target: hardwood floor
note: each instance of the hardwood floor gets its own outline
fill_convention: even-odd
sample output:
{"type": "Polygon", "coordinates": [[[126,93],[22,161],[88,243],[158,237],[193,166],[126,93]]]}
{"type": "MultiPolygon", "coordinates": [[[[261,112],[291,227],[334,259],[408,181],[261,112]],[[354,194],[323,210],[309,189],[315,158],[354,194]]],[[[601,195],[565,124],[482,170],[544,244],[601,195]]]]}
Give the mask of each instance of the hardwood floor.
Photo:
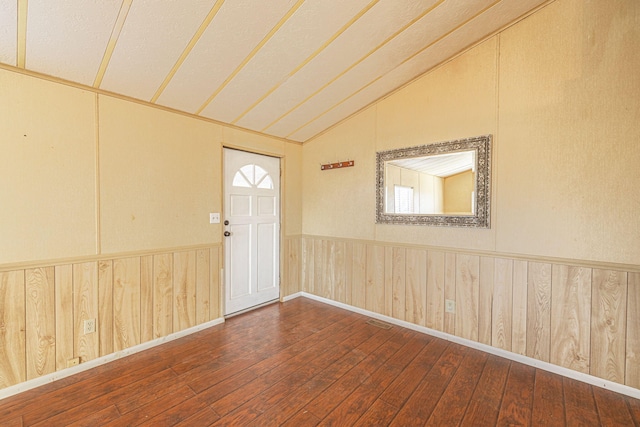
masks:
{"type": "Polygon", "coordinates": [[[367,317],[303,298],[298,298],[286,303],[268,306],[230,319],[224,324],[0,401],[0,426],[103,426],[173,426],[245,425],[328,426],[407,426],[422,425],[445,426],[541,425],[548,426],[638,426],[640,422],[640,401],[495,356],[396,326],[386,329],[368,324],[367,317]]]}

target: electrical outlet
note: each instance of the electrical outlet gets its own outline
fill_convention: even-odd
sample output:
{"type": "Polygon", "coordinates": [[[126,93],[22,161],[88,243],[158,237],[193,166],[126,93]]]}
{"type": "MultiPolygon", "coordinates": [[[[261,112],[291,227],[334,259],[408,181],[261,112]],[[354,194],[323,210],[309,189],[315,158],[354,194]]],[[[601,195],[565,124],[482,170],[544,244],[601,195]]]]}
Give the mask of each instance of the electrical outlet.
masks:
{"type": "Polygon", "coordinates": [[[220,223],[220,213],[210,213],[210,223],[212,224],[216,223],[220,223]]]}
{"type": "Polygon", "coordinates": [[[445,299],[445,312],[450,313],[455,313],[455,308],[456,310],[455,303],[455,302],[456,301],[447,299],[446,301],[445,299]]]}
{"type": "Polygon", "coordinates": [[[80,361],[80,357],[75,357],[77,358],[68,359],[67,362],[67,368],[79,365],[80,361]]]}
{"type": "Polygon", "coordinates": [[[97,332],[96,331],[96,319],[86,319],[83,324],[84,334],[88,334],[97,332]]]}

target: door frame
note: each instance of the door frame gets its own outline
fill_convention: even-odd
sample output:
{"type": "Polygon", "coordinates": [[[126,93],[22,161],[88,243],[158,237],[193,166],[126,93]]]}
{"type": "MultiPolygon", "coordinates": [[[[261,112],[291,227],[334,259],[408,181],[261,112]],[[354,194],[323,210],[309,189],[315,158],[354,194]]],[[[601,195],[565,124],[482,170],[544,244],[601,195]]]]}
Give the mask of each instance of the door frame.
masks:
{"type": "Polygon", "coordinates": [[[226,182],[226,165],[224,153],[226,149],[275,158],[279,160],[279,203],[278,210],[279,208],[278,257],[279,272],[278,270],[279,303],[283,300],[282,291],[283,253],[283,225],[285,216],[283,207],[284,205],[284,175],[283,171],[285,163],[285,155],[228,144],[222,144],[220,160],[221,166],[221,218],[220,227],[221,249],[220,264],[221,268],[219,272],[220,276],[219,302],[221,317],[226,319],[273,303],[273,301],[260,304],[226,315],[226,265],[227,245],[223,235],[224,231],[224,226],[226,206],[225,188],[226,182]]]}

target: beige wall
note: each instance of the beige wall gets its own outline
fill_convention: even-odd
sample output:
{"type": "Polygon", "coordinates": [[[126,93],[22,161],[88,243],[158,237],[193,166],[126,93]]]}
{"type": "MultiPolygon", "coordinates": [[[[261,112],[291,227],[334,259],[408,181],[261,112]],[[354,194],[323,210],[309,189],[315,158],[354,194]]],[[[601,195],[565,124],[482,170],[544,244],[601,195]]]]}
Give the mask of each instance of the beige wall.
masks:
{"type": "Polygon", "coordinates": [[[587,2],[580,0],[559,0],[468,51],[304,145],[303,201],[303,234],[424,245],[528,256],[550,257],[640,265],[640,191],[636,188],[640,178],[640,102],[640,56],[636,53],[640,42],[640,3],[635,1],[587,2]],[[484,134],[494,134],[491,229],[476,229],[375,225],[375,152],[377,151],[484,134]],[[320,172],[317,163],[354,158],[356,166],[347,170],[320,172]]]}
{"type": "Polygon", "coordinates": [[[596,1],[564,0],[555,2],[532,17],[504,32],[500,38],[499,139],[497,150],[497,249],[506,252],[543,254],[552,256],[640,264],[640,192],[637,185],[640,180],[640,57],[640,2],[632,0],[614,1],[596,1]]]}
{"type": "Polygon", "coordinates": [[[96,124],[96,95],[86,91],[79,90],[6,71],[0,69],[0,264],[27,260],[59,258],[94,254],[96,250],[96,146],[95,142],[96,124]]]}
{"type": "Polygon", "coordinates": [[[100,164],[100,203],[101,245],[103,253],[113,253],[204,244],[220,241],[220,226],[209,224],[209,212],[221,212],[221,127],[207,122],[104,96],[99,96],[100,118],[99,134],[100,164]]]}
{"type": "Polygon", "coordinates": [[[301,184],[299,178],[303,148],[299,145],[144,105],[17,73],[0,69],[0,125],[2,161],[0,191],[3,208],[0,212],[0,268],[9,268],[14,264],[46,262],[100,255],[165,250],[221,243],[221,225],[209,224],[209,212],[222,212],[222,145],[246,149],[281,157],[283,168],[283,230],[285,235],[301,233],[301,184]]]}
{"type": "Polygon", "coordinates": [[[471,195],[474,189],[474,177],[473,172],[470,170],[444,178],[444,212],[460,213],[471,212],[471,195]]]}

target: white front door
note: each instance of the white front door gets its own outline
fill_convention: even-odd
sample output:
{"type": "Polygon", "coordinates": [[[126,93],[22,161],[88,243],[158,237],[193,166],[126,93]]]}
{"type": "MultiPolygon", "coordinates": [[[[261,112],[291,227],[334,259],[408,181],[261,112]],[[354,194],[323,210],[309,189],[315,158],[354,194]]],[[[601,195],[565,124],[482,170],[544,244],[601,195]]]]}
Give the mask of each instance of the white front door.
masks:
{"type": "Polygon", "coordinates": [[[280,160],[277,158],[224,148],[224,222],[225,290],[225,314],[229,315],[279,298],[280,187],[280,160]]]}

